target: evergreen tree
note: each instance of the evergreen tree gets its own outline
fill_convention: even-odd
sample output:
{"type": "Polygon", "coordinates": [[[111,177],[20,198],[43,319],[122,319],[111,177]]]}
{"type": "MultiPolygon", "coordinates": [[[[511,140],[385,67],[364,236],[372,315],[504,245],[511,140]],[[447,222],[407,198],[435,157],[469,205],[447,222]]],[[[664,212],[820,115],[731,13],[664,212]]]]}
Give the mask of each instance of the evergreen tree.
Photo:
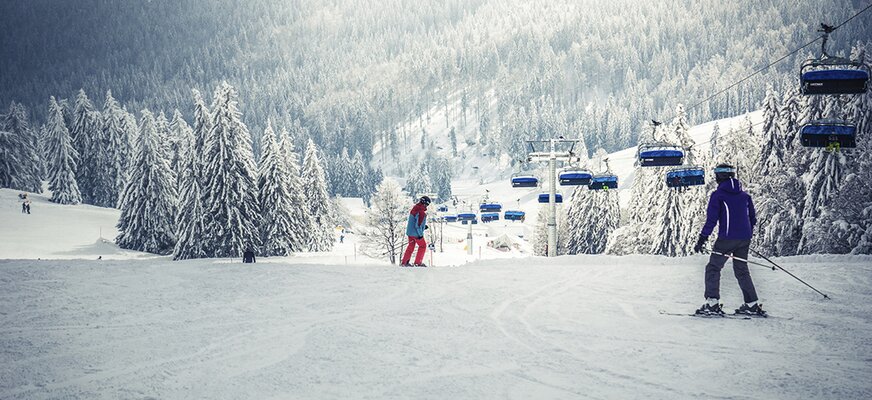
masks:
{"type": "Polygon", "coordinates": [[[359,150],[356,150],[353,157],[351,158],[350,171],[350,182],[352,182],[352,189],[348,194],[354,197],[365,197],[371,194],[368,186],[367,175],[367,168],[363,159],[362,155],[359,150]]]}
{"type": "MultiPolygon", "coordinates": [[[[533,250],[535,255],[543,256],[547,256],[548,250],[548,217],[550,204],[542,204],[539,211],[533,239],[533,250]]],[[[559,203],[556,210],[557,232],[557,244],[556,255],[563,255],[567,254],[567,250],[566,246],[571,239],[569,238],[570,234],[566,224],[566,211],[559,203]]]]}
{"type": "Polygon", "coordinates": [[[373,258],[386,259],[392,264],[396,264],[406,243],[405,231],[408,214],[408,200],[397,183],[389,178],[380,183],[372,199],[372,205],[367,211],[366,216],[367,228],[362,231],[362,244],[361,249],[363,253],[373,258]]]}
{"type": "Polygon", "coordinates": [[[457,149],[457,140],[456,133],[454,127],[452,127],[449,133],[449,138],[451,146],[452,152],[452,156],[456,158],[458,154],[457,149]]]}
{"type": "MultiPolygon", "coordinates": [[[[664,213],[660,219],[654,220],[655,226],[655,238],[652,250],[654,254],[661,254],[671,256],[683,256],[691,253],[693,244],[700,231],[701,223],[701,216],[704,215],[705,191],[705,186],[694,186],[690,187],[665,189],[664,213]]],[[[679,105],[677,111],[677,116],[672,124],[673,135],[685,150],[687,163],[692,165],[698,162],[704,163],[702,156],[694,149],[695,143],[689,133],[689,128],[683,106],[679,105]]],[[[662,181],[660,187],[665,187],[662,181]]]]}
{"type": "Polygon", "coordinates": [[[52,194],[50,201],[62,204],[79,204],[82,199],[76,179],[77,156],[76,151],[72,144],[72,139],[65,123],[61,107],[52,95],[49,102],[48,119],[46,126],[46,147],[49,187],[52,194]]]}
{"type": "Polygon", "coordinates": [[[70,133],[73,138],[73,143],[78,155],[76,174],[76,179],[81,191],[82,201],[87,204],[105,205],[100,197],[104,189],[102,186],[105,181],[104,176],[107,172],[104,158],[106,142],[103,137],[102,116],[96,110],[84,91],[80,90],[77,96],[73,113],[73,125],[70,133]]]}
{"type": "Polygon", "coordinates": [[[205,145],[205,139],[211,127],[211,119],[209,111],[198,91],[194,89],[193,94],[195,106],[195,125],[190,142],[186,147],[190,150],[184,153],[185,161],[185,166],[179,179],[180,193],[180,202],[179,211],[176,221],[176,230],[178,240],[174,249],[174,259],[178,260],[209,257],[203,242],[209,241],[206,235],[206,221],[208,217],[204,212],[202,184],[204,182],[202,170],[203,164],[201,159],[205,145]]]}
{"type": "Polygon", "coordinates": [[[177,207],[177,196],[175,179],[162,150],[153,115],[147,110],[143,109],[137,154],[134,158],[129,182],[124,193],[121,206],[121,214],[118,224],[119,234],[115,242],[122,248],[159,254],[171,254],[176,243],[175,222],[177,207]]]}
{"type": "MultiPolygon", "coordinates": [[[[587,190],[580,187],[575,189],[570,201],[567,211],[567,223],[569,234],[566,247],[568,254],[599,254],[605,252],[610,235],[620,226],[620,207],[618,193],[614,190],[587,190]]],[[[595,156],[596,161],[602,159],[608,154],[602,149],[598,149],[595,156]]],[[[604,173],[612,173],[607,167],[604,173]]]]}
{"type": "MultiPolygon", "coordinates": [[[[623,255],[630,254],[645,254],[650,253],[657,235],[653,221],[663,221],[665,214],[667,188],[663,180],[667,170],[665,167],[641,167],[637,163],[634,171],[630,198],[627,223],[614,231],[608,242],[607,252],[611,254],[623,255]]],[[[646,129],[639,137],[639,144],[662,140],[658,131],[646,129]]]]}
{"type": "Polygon", "coordinates": [[[300,168],[298,163],[299,157],[294,151],[293,137],[288,134],[287,131],[283,131],[280,146],[281,153],[286,164],[288,194],[290,198],[291,209],[289,214],[292,236],[290,242],[290,251],[295,252],[302,252],[308,249],[308,242],[310,233],[313,228],[313,222],[308,210],[306,197],[301,176],[300,168]]]}
{"type": "Polygon", "coordinates": [[[775,113],[771,106],[764,113],[764,121],[770,118],[777,118],[772,125],[764,124],[763,135],[766,139],[756,169],[757,175],[764,178],[755,194],[755,204],[758,215],[757,233],[755,239],[756,245],[769,254],[777,256],[793,255],[797,253],[802,230],[802,204],[801,200],[804,196],[804,183],[799,177],[801,168],[799,159],[804,151],[795,146],[801,104],[799,91],[792,86],[785,94],[777,111],[777,117],[770,115],[775,113]]]}
{"type": "Polygon", "coordinates": [[[206,221],[204,250],[210,257],[233,257],[241,255],[247,248],[258,249],[260,233],[257,229],[260,211],[258,205],[254,171],[255,169],[249,133],[241,118],[236,99],[237,95],[233,87],[225,82],[217,87],[214,93],[210,129],[204,145],[203,180],[203,207],[209,217],[206,221]]]}
{"type": "Polygon", "coordinates": [[[106,169],[106,173],[102,175],[109,180],[100,186],[103,190],[101,202],[108,207],[120,207],[120,199],[128,179],[128,167],[131,156],[131,148],[126,118],[126,114],[112,95],[111,91],[107,91],[102,117],[103,136],[107,142],[104,156],[106,169]]]}
{"type": "Polygon", "coordinates": [[[170,147],[171,167],[177,176],[181,176],[187,155],[193,142],[193,130],[187,123],[179,110],[174,110],[172,119],[169,124],[169,128],[170,136],[168,142],[170,147]]]}
{"type": "Polygon", "coordinates": [[[40,150],[37,139],[38,133],[30,127],[26,108],[20,104],[14,102],[10,104],[8,113],[4,116],[0,116],[0,187],[5,187],[31,192],[42,193],[42,160],[40,156],[40,150]]]}
{"type": "Polygon", "coordinates": [[[302,174],[302,180],[306,196],[306,202],[312,222],[308,237],[308,246],[310,251],[329,251],[334,244],[332,209],[326,187],[326,180],[319,156],[314,142],[310,139],[308,143],[303,163],[302,174]]]}
{"type": "Polygon", "coordinates": [[[404,189],[408,194],[414,198],[416,198],[426,193],[433,193],[433,186],[427,171],[423,168],[413,168],[407,179],[406,185],[404,189]]]}
{"type": "Polygon", "coordinates": [[[261,211],[260,227],[262,246],[262,253],[267,256],[286,256],[291,254],[295,242],[299,243],[301,238],[297,236],[300,232],[295,232],[291,220],[293,209],[298,208],[301,204],[293,204],[289,191],[289,173],[287,169],[288,163],[277,142],[276,135],[269,120],[261,141],[261,156],[257,182],[259,204],[261,211]]]}

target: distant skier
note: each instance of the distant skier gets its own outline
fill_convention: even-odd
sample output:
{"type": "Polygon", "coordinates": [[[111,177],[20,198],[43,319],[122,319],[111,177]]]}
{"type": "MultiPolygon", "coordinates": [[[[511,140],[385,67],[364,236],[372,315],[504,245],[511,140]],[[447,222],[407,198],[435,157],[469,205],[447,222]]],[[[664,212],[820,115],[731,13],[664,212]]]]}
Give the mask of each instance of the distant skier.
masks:
{"type": "Polygon", "coordinates": [[[243,263],[256,263],[255,255],[253,250],[250,248],[248,248],[244,251],[243,256],[243,263]]]}
{"type": "Polygon", "coordinates": [[[25,209],[27,214],[31,214],[31,202],[30,200],[26,200],[24,204],[25,205],[25,209]]]}
{"type": "Polygon", "coordinates": [[[412,253],[417,245],[418,249],[415,259],[414,267],[427,267],[423,264],[423,260],[426,250],[426,243],[424,237],[424,232],[427,228],[426,223],[426,211],[431,201],[428,196],[422,196],[417,203],[413,207],[408,218],[406,232],[408,239],[407,247],[401,260],[401,266],[406,267],[412,266],[410,263],[412,253]]]}
{"type": "MultiPolygon", "coordinates": [[[[720,273],[728,258],[724,255],[732,255],[739,258],[747,259],[756,218],[756,212],[750,195],[743,191],[740,183],[735,177],[735,167],[725,164],[720,164],[714,170],[718,187],[711,195],[707,208],[705,224],[694,248],[694,252],[701,252],[716,224],[718,225],[718,237],[713,246],[712,252],[705,271],[705,292],[706,302],[696,312],[697,314],[712,315],[723,314],[719,293],[720,273]]],[[[745,304],[734,312],[738,314],[747,314],[766,315],[761,305],[757,303],[758,298],[746,262],[733,259],[733,270],[743,294],[745,304]]]]}

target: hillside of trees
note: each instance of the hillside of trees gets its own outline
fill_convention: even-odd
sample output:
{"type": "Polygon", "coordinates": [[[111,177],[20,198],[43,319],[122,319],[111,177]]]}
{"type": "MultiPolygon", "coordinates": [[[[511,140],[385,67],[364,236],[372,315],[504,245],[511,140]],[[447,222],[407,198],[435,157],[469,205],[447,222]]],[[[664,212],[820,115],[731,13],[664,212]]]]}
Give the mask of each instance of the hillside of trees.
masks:
{"type": "MultiPolygon", "coordinates": [[[[65,98],[83,88],[89,94],[109,91],[130,110],[179,110],[191,116],[190,89],[207,90],[226,80],[238,88],[246,125],[250,126],[257,155],[267,119],[280,126],[298,126],[297,147],[311,139],[331,157],[339,156],[345,147],[350,159],[357,153],[369,163],[375,142],[385,144],[412,131],[433,107],[448,106],[449,99],[459,98],[459,112],[446,114],[446,127],[473,124],[480,130],[480,143],[494,154],[508,154],[518,160],[523,139],[584,133],[588,148],[611,151],[635,145],[642,122],[656,117],[669,121],[677,104],[692,104],[811,38],[820,19],[829,22],[843,20],[864,4],[849,0],[717,2],[687,0],[670,2],[544,0],[535,2],[516,0],[339,0],[324,2],[264,0],[202,0],[127,2],[112,0],[83,0],[68,2],[36,0],[0,4],[0,50],[11,57],[0,57],[0,104],[18,101],[34,112],[36,120],[46,120],[45,98],[65,98]]],[[[780,92],[804,53],[790,59],[708,103],[687,111],[691,123],[735,115],[759,107],[768,81],[780,92]]],[[[834,36],[834,45],[844,53],[858,39],[870,37],[868,22],[847,25],[834,36]]]]}

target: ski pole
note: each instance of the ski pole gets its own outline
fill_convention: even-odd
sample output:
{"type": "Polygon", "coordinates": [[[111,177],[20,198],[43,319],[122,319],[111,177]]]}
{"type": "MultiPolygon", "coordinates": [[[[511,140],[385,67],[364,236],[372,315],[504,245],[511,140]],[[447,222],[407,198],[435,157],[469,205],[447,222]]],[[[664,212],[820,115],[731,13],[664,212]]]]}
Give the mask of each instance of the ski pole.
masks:
{"type": "Polygon", "coordinates": [[[773,271],[776,267],[786,273],[792,277],[810,288],[821,295],[826,299],[830,300],[830,297],[820,291],[804,281],[774,262],[759,252],[752,248],[750,250],[757,256],[762,258],[773,265],[773,271]]]}
{"type": "Polygon", "coordinates": [[[767,265],[746,259],[723,253],[712,250],[710,250],[710,253],[726,257],[735,260],[745,262],[749,264],[755,265],[767,268],[767,269],[776,270],[776,268],[772,266],[767,265]]]}

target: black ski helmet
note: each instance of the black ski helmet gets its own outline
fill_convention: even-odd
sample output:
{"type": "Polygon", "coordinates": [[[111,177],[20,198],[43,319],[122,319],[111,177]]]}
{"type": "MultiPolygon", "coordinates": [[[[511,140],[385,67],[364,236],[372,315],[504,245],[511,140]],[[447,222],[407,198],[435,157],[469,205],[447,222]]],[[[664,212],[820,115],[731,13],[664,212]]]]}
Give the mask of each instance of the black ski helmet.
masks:
{"type": "Polygon", "coordinates": [[[430,205],[431,201],[431,199],[427,196],[425,195],[420,198],[419,202],[424,204],[426,205],[430,205]]]}
{"type": "Polygon", "coordinates": [[[736,177],[736,169],[732,165],[726,164],[718,164],[714,169],[715,177],[717,183],[720,183],[736,177]]]}

